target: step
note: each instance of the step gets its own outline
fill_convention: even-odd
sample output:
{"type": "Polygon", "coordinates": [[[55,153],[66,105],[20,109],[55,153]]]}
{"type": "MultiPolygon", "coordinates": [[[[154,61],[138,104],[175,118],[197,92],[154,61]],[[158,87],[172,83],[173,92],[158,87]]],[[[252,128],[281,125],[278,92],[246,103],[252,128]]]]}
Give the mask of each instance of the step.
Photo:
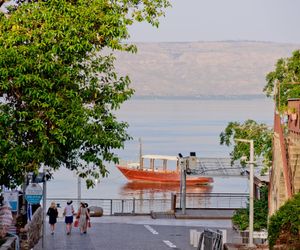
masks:
{"type": "Polygon", "coordinates": [[[152,219],[175,219],[175,213],[173,212],[155,212],[151,211],[151,215],[150,213],[152,219]]]}

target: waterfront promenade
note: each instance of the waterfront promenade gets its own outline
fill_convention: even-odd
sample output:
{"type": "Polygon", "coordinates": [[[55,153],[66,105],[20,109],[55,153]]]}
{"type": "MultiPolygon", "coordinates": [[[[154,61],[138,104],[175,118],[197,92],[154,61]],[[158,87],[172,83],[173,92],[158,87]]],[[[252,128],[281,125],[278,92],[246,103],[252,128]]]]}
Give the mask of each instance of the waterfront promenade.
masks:
{"type": "MultiPolygon", "coordinates": [[[[235,233],[232,229],[231,220],[219,220],[167,219],[153,219],[149,216],[103,216],[103,217],[91,219],[92,226],[86,235],[80,235],[78,228],[73,228],[71,235],[66,235],[65,230],[65,225],[62,218],[60,218],[54,235],[50,234],[48,225],[47,225],[45,249],[50,250],[72,249],[77,250],[81,249],[94,250],[98,249],[107,250],[119,250],[117,249],[127,250],[174,249],[191,250],[195,248],[190,245],[190,237],[189,233],[190,229],[195,229],[199,231],[205,228],[217,229],[227,229],[228,237],[231,238],[235,237],[235,233]]],[[[42,249],[42,239],[34,249],[35,250],[42,249]]]]}

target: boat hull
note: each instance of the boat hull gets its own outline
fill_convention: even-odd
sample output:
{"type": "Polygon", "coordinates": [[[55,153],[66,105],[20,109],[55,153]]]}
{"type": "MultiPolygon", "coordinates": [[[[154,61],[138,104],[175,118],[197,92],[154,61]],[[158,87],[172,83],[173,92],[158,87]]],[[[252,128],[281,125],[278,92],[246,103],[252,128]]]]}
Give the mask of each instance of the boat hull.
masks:
{"type": "MultiPolygon", "coordinates": [[[[142,170],[141,169],[129,168],[125,166],[117,165],[117,167],[128,180],[133,181],[154,182],[159,183],[180,184],[180,173],[175,171],[154,171],[150,169],[146,169],[142,170]]],[[[205,185],[213,182],[213,178],[209,177],[201,176],[187,176],[186,180],[186,184],[189,185],[205,185]]]]}

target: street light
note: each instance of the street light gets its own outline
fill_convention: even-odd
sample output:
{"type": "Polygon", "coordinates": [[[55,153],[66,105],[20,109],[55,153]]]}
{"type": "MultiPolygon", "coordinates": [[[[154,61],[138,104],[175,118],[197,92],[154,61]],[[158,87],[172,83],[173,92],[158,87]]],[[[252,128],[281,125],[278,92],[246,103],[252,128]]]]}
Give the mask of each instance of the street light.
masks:
{"type": "Polygon", "coordinates": [[[240,142],[250,143],[250,161],[248,162],[250,167],[249,189],[250,194],[248,195],[250,196],[249,199],[249,245],[250,247],[254,246],[253,241],[253,234],[254,214],[254,145],[253,140],[241,139],[235,139],[235,141],[240,142]]]}
{"type": "Polygon", "coordinates": [[[186,177],[187,173],[188,175],[192,173],[191,168],[195,169],[197,162],[196,153],[194,152],[190,152],[190,156],[185,157],[184,158],[180,152],[178,155],[178,159],[180,166],[181,175],[180,184],[180,192],[181,194],[180,205],[182,209],[182,214],[185,215],[186,213],[186,177]]]}

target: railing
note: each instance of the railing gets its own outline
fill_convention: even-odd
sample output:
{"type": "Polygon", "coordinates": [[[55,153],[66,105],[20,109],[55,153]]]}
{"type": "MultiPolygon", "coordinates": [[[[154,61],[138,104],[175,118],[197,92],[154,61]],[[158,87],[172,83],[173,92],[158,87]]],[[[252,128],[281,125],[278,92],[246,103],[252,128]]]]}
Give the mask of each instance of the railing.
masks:
{"type": "Polygon", "coordinates": [[[223,249],[222,239],[223,237],[222,232],[218,230],[217,231],[213,231],[209,229],[205,229],[201,235],[199,240],[199,244],[198,245],[197,250],[205,249],[206,250],[219,250],[223,249]]]}
{"type": "MultiPolygon", "coordinates": [[[[78,200],[74,198],[73,201],[73,205],[76,212],[81,201],[88,203],[89,207],[93,206],[102,207],[104,215],[131,214],[149,214],[152,212],[167,212],[173,209],[181,208],[180,199],[180,193],[176,194],[176,199],[153,199],[138,199],[134,198],[130,199],[96,199],[94,198],[78,200]]],[[[186,208],[197,209],[197,208],[218,209],[230,209],[245,208],[248,200],[248,194],[242,193],[186,193],[186,208]]],[[[47,206],[49,206],[51,201],[54,201],[60,204],[60,214],[62,214],[62,210],[67,202],[71,198],[47,198],[47,206]]]]}
{"type": "MultiPolygon", "coordinates": [[[[202,208],[221,209],[228,208],[230,209],[245,208],[247,205],[249,194],[245,193],[187,193],[186,196],[186,208],[202,208]]],[[[180,199],[181,194],[177,192],[176,197],[176,208],[181,208],[180,199]]]]}
{"type": "MultiPolygon", "coordinates": [[[[128,214],[150,214],[151,211],[158,212],[162,212],[169,211],[171,207],[171,199],[138,199],[132,198],[134,199],[83,199],[79,201],[77,199],[73,199],[73,205],[76,212],[78,208],[80,201],[85,201],[83,202],[88,203],[89,207],[93,206],[102,207],[104,216],[105,215],[128,214]]],[[[61,208],[65,208],[64,207],[66,203],[71,198],[47,198],[47,205],[49,205],[51,201],[56,201],[54,202],[59,203],[61,208]]]]}

